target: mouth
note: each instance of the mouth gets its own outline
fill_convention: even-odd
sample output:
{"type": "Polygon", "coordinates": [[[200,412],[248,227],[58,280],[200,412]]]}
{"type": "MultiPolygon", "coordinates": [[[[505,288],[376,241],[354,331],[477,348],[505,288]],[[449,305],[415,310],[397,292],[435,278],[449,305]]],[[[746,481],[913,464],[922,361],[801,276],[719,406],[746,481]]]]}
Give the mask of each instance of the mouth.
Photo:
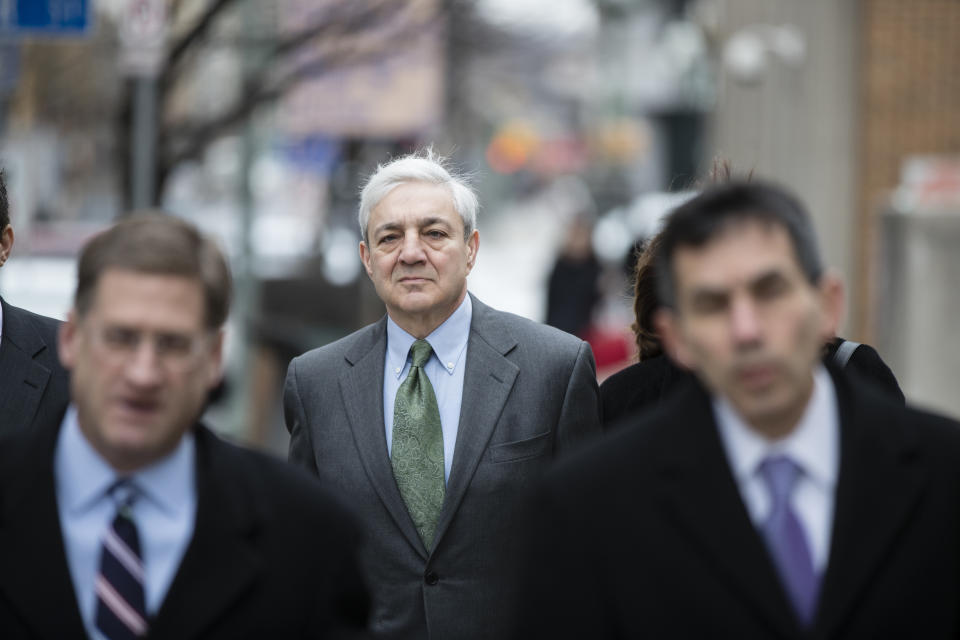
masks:
{"type": "Polygon", "coordinates": [[[749,391],[760,391],[769,387],[775,382],[777,375],[777,368],[771,364],[755,364],[739,367],[737,370],[736,376],[742,387],[749,391]]]}
{"type": "Polygon", "coordinates": [[[410,276],[406,276],[399,279],[398,282],[402,284],[414,285],[421,284],[425,284],[429,282],[429,279],[424,277],[410,276]]]}
{"type": "Polygon", "coordinates": [[[137,398],[117,398],[116,405],[122,413],[134,417],[145,418],[155,414],[161,409],[161,404],[158,399],[150,398],[137,398]]]}

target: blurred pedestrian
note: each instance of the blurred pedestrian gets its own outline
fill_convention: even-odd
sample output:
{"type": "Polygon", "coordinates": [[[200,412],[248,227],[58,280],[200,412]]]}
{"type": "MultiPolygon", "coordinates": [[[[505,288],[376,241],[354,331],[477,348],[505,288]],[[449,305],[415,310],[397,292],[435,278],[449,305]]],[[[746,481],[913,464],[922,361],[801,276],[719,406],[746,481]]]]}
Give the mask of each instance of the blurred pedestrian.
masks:
{"type": "Polygon", "coordinates": [[[601,268],[592,247],[592,224],[584,214],[574,218],[567,230],[563,245],[551,271],[548,282],[546,324],[585,339],[591,326],[594,308],[600,299],[599,281],[601,268]]]}
{"type": "Polygon", "coordinates": [[[197,422],[209,391],[221,377],[223,330],[230,299],[230,275],[222,253],[190,224],[169,216],[147,215],[131,217],[92,239],[81,252],[74,306],[60,332],[60,357],[71,373],[71,403],[61,422],[20,434],[0,447],[0,638],[17,639],[203,638],[208,639],[323,637],[364,630],[367,603],[355,553],[360,532],[344,509],[325,497],[313,478],[285,464],[223,442],[197,422]]]}
{"type": "Polygon", "coordinates": [[[953,638],[960,627],[960,572],[953,561],[960,551],[960,424],[907,407],[857,379],[823,367],[822,345],[835,334],[843,306],[842,284],[820,262],[812,225],[801,203],[779,187],[735,182],[707,189],[669,216],[659,247],[657,332],[670,356],[695,373],[697,377],[630,428],[609,435],[595,447],[551,473],[528,507],[532,524],[525,547],[524,616],[517,638],[773,638],[953,638]]]}
{"type": "Polygon", "coordinates": [[[388,313],[378,322],[336,342],[296,358],[290,365],[285,386],[285,414],[291,437],[290,460],[310,470],[360,511],[369,538],[362,552],[365,578],[373,591],[373,630],[382,637],[429,639],[503,638],[512,623],[511,610],[522,596],[514,578],[517,535],[514,508],[519,494],[556,457],[599,431],[598,392],[590,346],[571,335],[489,307],[467,292],[467,276],[478,258],[479,234],[475,227],[478,204],[474,192],[429,151],[382,164],[363,189],[359,211],[361,259],[388,313]]]}
{"type": "MultiPolygon", "coordinates": [[[[11,305],[0,296],[0,435],[31,428],[59,418],[68,403],[68,374],[60,364],[57,354],[57,339],[58,321],[11,305]]],[[[4,265],[10,256],[16,235],[10,222],[9,201],[4,175],[0,171],[0,268],[4,265]]]]}

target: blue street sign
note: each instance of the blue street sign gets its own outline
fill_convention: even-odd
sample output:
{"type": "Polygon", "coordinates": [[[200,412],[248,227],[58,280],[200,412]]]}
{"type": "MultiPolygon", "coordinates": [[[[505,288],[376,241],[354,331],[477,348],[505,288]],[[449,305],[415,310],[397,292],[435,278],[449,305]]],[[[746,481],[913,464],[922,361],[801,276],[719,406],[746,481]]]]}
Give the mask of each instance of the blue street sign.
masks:
{"type": "Polygon", "coordinates": [[[88,30],[91,0],[0,0],[0,35],[82,35],[88,30]]]}

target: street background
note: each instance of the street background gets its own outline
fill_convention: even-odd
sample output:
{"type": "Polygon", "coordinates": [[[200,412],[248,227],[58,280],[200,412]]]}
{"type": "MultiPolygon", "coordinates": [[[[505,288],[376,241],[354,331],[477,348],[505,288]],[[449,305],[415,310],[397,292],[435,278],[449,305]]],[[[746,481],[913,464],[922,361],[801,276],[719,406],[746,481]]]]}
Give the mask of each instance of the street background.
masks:
{"type": "Polygon", "coordinates": [[[384,313],[358,258],[356,210],[359,187],[380,162],[429,144],[471,177],[480,195],[480,252],[469,288],[487,304],[545,322],[560,295],[575,308],[554,322],[591,340],[603,376],[632,361],[629,259],[668,209],[705,182],[715,157],[726,159],[737,173],[781,182],[801,195],[815,218],[826,261],[843,275],[849,296],[844,336],[875,345],[898,377],[909,401],[960,417],[960,343],[953,331],[960,309],[960,4],[953,0],[165,0],[0,0],[0,162],[6,174],[16,241],[12,258],[0,272],[0,291],[10,303],[63,319],[70,304],[76,252],[88,237],[134,209],[159,208],[192,221],[221,240],[236,273],[237,299],[229,326],[225,392],[207,415],[217,430],[282,454],[287,443],[279,400],[288,359],[374,321],[384,313]]]}

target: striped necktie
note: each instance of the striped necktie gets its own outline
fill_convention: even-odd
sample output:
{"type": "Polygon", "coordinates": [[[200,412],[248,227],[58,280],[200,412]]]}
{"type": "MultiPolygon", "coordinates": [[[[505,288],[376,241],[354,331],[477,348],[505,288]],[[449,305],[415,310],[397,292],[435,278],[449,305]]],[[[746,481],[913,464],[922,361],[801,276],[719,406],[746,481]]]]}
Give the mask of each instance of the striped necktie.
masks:
{"type": "Polygon", "coordinates": [[[133,639],[145,636],[148,628],[145,605],[144,570],[136,524],[133,519],[132,506],[137,497],[135,486],[122,479],[109,491],[117,505],[116,516],[104,534],[101,552],[100,569],[95,581],[95,590],[97,601],[95,623],[98,630],[109,640],[133,639]]]}

